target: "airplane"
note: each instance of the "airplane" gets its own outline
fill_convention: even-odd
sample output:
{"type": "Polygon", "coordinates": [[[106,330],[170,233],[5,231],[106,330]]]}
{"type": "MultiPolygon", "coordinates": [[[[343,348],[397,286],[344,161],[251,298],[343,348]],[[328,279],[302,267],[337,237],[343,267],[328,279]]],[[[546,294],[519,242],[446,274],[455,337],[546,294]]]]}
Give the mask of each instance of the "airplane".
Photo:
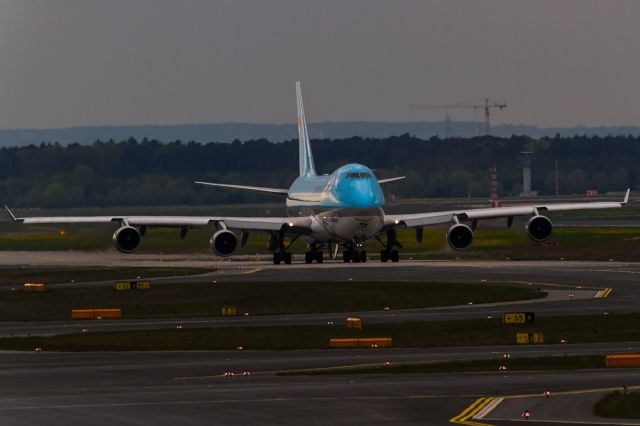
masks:
{"type": "Polygon", "coordinates": [[[366,262],[368,257],[363,245],[367,240],[376,239],[381,243],[380,262],[398,262],[401,244],[397,239],[397,230],[413,227],[417,242],[422,242],[423,227],[434,225],[449,225],[446,236],[449,246],[456,250],[466,250],[472,243],[478,220],[505,218],[510,228],[515,216],[530,216],[525,228],[529,238],[535,242],[543,242],[551,236],[553,229],[552,221],[542,214],[548,212],[620,208],[628,203],[630,190],[628,189],[622,202],[557,203],[517,206],[466,209],[412,214],[385,215],[383,208],[385,201],[381,186],[404,178],[377,179],[372,169],[360,164],[346,164],[330,174],[317,175],[305,117],[300,81],[296,82],[297,124],[299,144],[299,175],[288,189],[238,185],[197,181],[196,184],[212,187],[243,190],[285,197],[288,217],[126,216],[16,217],[5,204],[6,209],[14,220],[26,224],[113,223],[120,224],[112,236],[116,249],[124,253],[132,253],[137,249],[148,229],[154,227],[174,227],[180,229],[180,235],[183,239],[190,228],[212,226],[216,228],[209,242],[213,253],[221,257],[231,257],[239,246],[244,246],[251,232],[266,232],[269,236],[269,248],[273,253],[273,264],[290,264],[293,258],[288,250],[293,242],[300,237],[307,241],[308,249],[305,254],[305,263],[322,263],[324,259],[322,248],[328,248],[330,258],[335,258],[342,247],[342,261],[357,263],[366,262]],[[241,232],[239,238],[232,230],[241,232]]]}

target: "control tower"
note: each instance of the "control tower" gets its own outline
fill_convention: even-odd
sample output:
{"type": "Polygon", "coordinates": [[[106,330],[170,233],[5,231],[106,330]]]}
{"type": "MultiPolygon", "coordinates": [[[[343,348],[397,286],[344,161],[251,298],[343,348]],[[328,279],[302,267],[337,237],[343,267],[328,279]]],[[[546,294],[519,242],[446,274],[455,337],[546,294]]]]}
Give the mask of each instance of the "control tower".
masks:
{"type": "Polygon", "coordinates": [[[523,169],[523,190],[520,194],[521,197],[530,197],[539,195],[537,191],[532,191],[531,186],[531,164],[534,157],[533,152],[527,151],[519,153],[518,160],[521,165],[523,169]]]}

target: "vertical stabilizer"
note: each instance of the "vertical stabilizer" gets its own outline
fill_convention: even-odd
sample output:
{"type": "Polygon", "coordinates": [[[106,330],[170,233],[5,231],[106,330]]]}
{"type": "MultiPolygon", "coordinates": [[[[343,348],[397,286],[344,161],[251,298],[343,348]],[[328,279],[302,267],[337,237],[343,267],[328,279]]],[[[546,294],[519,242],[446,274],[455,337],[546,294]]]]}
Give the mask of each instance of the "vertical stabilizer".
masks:
{"type": "Polygon", "coordinates": [[[307,128],[302,97],[300,82],[296,82],[297,114],[297,123],[299,142],[299,160],[300,176],[316,176],[314,163],[307,128]]]}

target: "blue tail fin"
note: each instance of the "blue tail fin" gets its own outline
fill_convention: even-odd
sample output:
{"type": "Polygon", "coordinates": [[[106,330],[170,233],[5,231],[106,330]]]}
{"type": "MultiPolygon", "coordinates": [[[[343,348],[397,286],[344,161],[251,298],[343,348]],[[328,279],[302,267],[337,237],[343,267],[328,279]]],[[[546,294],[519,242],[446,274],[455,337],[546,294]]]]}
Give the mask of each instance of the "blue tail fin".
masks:
{"type": "Polygon", "coordinates": [[[299,142],[299,160],[300,176],[312,176],[316,175],[314,163],[307,128],[302,97],[300,82],[296,82],[297,112],[297,123],[299,142]]]}

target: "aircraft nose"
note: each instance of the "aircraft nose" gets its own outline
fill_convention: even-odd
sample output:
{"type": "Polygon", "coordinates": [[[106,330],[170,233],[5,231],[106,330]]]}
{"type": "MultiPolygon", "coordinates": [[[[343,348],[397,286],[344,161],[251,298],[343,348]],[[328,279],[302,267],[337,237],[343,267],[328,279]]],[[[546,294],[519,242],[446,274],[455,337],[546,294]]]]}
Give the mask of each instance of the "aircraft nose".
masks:
{"type": "Polygon", "coordinates": [[[383,204],[382,194],[376,183],[364,179],[362,180],[355,180],[348,182],[341,186],[338,196],[338,198],[343,205],[351,207],[364,207],[379,206],[383,204]]]}

